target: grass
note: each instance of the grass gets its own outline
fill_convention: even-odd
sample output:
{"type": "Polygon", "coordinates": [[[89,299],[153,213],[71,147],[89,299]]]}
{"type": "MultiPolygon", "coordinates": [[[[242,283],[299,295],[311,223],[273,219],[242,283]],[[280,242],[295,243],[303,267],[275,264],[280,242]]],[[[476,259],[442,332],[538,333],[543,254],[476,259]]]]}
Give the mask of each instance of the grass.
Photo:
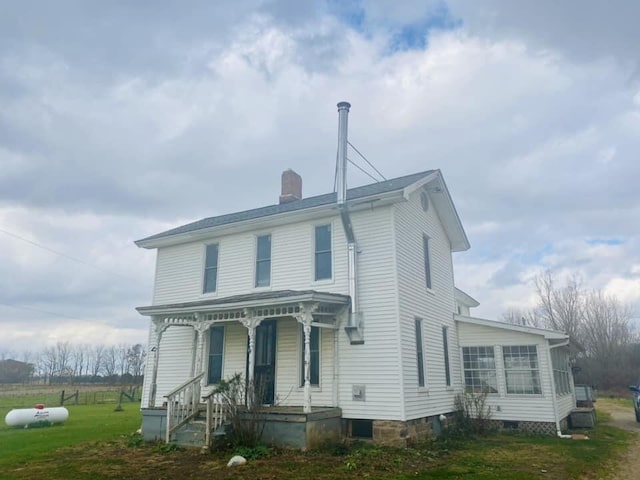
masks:
{"type": "MultiPolygon", "coordinates": [[[[160,445],[143,444],[138,437],[130,435],[141,424],[138,404],[124,404],[124,412],[114,412],[115,404],[109,405],[69,406],[69,420],[65,425],[34,429],[11,429],[0,425],[0,480],[53,479],[77,480],[205,478],[228,479],[288,479],[311,478],[315,480],[353,478],[390,479],[460,479],[525,480],[543,477],[564,480],[587,478],[600,478],[615,466],[615,461],[631,441],[632,434],[607,425],[599,425],[589,433],[590,440],[576,441],[544,436],[530,436],[502,434],[453,442],[429,442],[415,448],[399,449],[385,448],[364,444],[347,447],[342,445],[307,453],[283,450],[271,450],[268,455],[260,455],[243,467],[226,468],[226,463],[234,452],[217,452],[203,456],[198,450],[164,448],[160,445]]],[[[2,419],[8,408],[0,408],[2,419]]]]}
{"type": "MultiPolygon", "coordinates": [[[[19,429],[7,427],[4,423],[4,417],[10,409],[5,407],[0,409],[0,417],[2,421],[0,428],[0,479],[11,478],[6,472],[12,469],[26,469],[34,461],[46,461],[51,457],[57,457],[61,455],[65,459],[64,449],[73,446],[87,442],[95,442],[117,438],[120,435],[133,432],[139,428],[141,423],[141,417],[138,404],[125,404],[123,412],[114,412],[115,404],[104,404],[102,405],[88,405],[68,406],[69,418],[65,424],[39,428],[19,429]]],[[[71,457],[65,460],[71,462],[71,457]]],[[[52,478],[65,478],[63,477],[48,477],[52,478]]]]}

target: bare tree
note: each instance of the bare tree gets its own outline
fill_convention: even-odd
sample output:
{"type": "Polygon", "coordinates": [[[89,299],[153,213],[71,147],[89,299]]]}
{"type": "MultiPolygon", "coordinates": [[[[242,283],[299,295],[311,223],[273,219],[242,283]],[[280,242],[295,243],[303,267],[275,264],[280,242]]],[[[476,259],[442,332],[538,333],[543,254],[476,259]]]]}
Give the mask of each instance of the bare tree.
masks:
{"type": "Polygon", "coordinates": [[[134,383],[138,384],[141,379],[145,361],[146,357],[146,350],[142,344],[135,344],[129,348],[127,354],[128,358],[129,372],[134,378],[134,383]]]}
{"type": "Polygon", "coordinates": [[[536,278],[535,283],[538,299],[538,305],[537,310],[538,314],[543,320],[546,328],[563,332],[576,342],[581,342],[581,324],[583,317],[583,294],[581,290],[579,278],[574,275],[568,278],[563,287],[557,287],[553,273],[549,271],[545,271],[536,278]]]}
{"type": "Polygon", "coordinates": [[[536,310],[523,310],[515,308],[511,308],[502,314],[502,321],[515,325],[526,326],[538,328],[544,328],[544,322],[536,310]]]}
{"type": "Polygon", "coordinates": [[[90,372],[93,379],[95,380],[103,369],[104,356],[105,348],[103,344],[98,344],[92,346],[89,350],[89,356],[90,372]]]}
{"type": "Polygon", "coordinates": [[[117,368],[118,359],[117,348],[114,346],[110,346],[105,348],[103,354],[103,359],[102,363],[104,375],[108,377],[112,377],[116,374],[117,368]]]}

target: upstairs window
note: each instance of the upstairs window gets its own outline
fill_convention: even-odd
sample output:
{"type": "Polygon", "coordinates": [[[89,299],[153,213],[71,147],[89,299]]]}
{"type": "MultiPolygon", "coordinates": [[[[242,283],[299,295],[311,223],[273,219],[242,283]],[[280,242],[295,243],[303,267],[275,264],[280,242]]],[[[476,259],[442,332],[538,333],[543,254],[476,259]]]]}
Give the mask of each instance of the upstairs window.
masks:
{"type": "Polygon", "coordinates": [[[332,279],[332,274],[331,225],[315,226],[315,280],[332,279]]]}
{"type": "Polygon", "coordinates": [[[421,388],[425,386],[424,362],[423,343],[423,338],[422,331],[423,323],[422,319],[416,318],[415,321],[416,352],[417,361],[418,377],[418,384],[421,388]]]}
{"type": "Polygon", "coordinates": [[[218,384],[222,377],[223,356],[224,344],[224,326],[215,326],[210,328],[209,349],[208,376],[208,384],[218,384]]]}
{"type": "Polygon", "coordinates": [[[425,234],[423,237],[423,248],[424,266],[426,286],[430,290],[432,287],[431,269],[430,260],[429,237],[425,234]]]}
{"type": "Polygon", "coordinates": [[[445,374],[446,386],[451,386],[451,382],[450,367],[449,359],[448,336],[448,327],[444,326],[442,327],[443,349],[444,358],[445,374]]]}
{"type": "Polygon", "coordinates": [[[255,287],[266,287],[270,285],[271,257],[271,235],[263,235],[257,237],[256,267],[255,287]]]}
{"type": "Polygon", "coordinates": [[[476,347],[463,347],[463,359],[465,382],[465,391],[469,393],[498,393],[494,348],[490,346],[478,346],[476,347]]]}
{"type": "MultiPolygon", "coordinates": [[[[320,328],[316,327],[312,327],[310,337],[310,386],[319,386],[320,382],[320,328]]],[[[305,348],[304,337],[304,332],[301,324],[300,328],[301,338],[301,376],[300,385],[304,387],[305,381],[305,376],[304,353],[305,348]]]]}
{"type": "Polygon", "coordinates": [[[210,293],[216,291],[217,283],[218,261],[218,250],[219,252],[218,244],[211,244],[206,246],[206,255],[204,276],[203,293],[210,293]]]}
{"type": "Polygon", "coordinates": [[[536,345],[528,346],[503,346],[503,353],[507,391],[508,394],[541,394],[541,389],[536,345]]]}

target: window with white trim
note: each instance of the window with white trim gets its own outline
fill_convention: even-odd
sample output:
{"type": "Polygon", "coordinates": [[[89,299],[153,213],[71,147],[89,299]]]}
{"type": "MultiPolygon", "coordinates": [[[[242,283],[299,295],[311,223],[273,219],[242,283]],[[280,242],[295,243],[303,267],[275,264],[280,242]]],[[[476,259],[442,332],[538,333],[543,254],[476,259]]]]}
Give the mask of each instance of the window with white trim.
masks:
{"type": "Polygon", "coordinates": [[[208,372],[207,376],[208,380],[208,384],[215,384],[219,383],[222,377],[224,342],[224,326],[214,326],[209,329],[209,345],[208,372]]]}
{"type": "Polygon", "coordinates": [[[271,235],[262,235],[257,237],[256,248],[256,266],[255,287],[268,287],[270,284],[271,262],[271,235]]]}
{"type": "Polygon", "coordinates": [[[472,347],[462,347],[465,382],[465,391],[471,393],[498,393],[496,370],[495,355],[493,346],[474,346],[472,347]]]}
{"type": "Polygon", "coordinates": [[[417,363],[418,379],[418,386],[425,387],[424,361],[423,344],[423,337],[422,333],[423,327],[423,320],[419,318],[415,318],[415,323],[416,352],[417,363]]]}
{"type": "Polygon", "coordinates": [[[331,225],[315,226],[315,280],[323,280],[332,278],[332,253],[331,246],[332,242],[331,235],[331,225]]]}
{"type": "Polygon", "coordinates": [[[559,347],[551,350],[552,366],[554,374],[554,378],[556,394],[558,396],[569,394],[572,392],[571,383],[569,358],[566,349],[559,347]]]}
{"type": "Polygon", "coordinates": [[[219,245],[217,244],[211,244],[206,246],[206,252],[203,287],[203,293],[211,293],[216,291],[217,285],[218,261],[219,245]]]}
{"type": "Polygon", "coordinates": [[[443,354],[444,358],[445,374],[446,386],[451,386],[450,363],[449,359],[448,336],[448,327],[444,326],[442,328],[443,354]]]}
{"type": "Polygon", "coordinates": [[[523,346],[502,346],[507,392],[507,394],[542,394],[541,389],[538,360],[537,349],[535,345],[527,345],[523,346]]]}
{"type": "MultiPolygon", "coordinates": [[[[310,386],[320,386],[320,327],[311,327],[310,340],[310,386]]],[[[302,325],[300,325],[301,351],[301,359],[300,366],[301,376],[300,385],[304,387],[305,379],[305,375],[304,352],[305,348],[304,335],[304,331],[302,325]]]]}

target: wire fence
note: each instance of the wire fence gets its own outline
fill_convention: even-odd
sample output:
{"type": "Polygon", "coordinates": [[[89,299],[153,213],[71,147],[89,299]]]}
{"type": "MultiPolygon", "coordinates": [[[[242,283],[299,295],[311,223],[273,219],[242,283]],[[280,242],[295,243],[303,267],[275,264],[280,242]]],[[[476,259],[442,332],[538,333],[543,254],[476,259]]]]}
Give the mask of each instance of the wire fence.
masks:
{"type": "Polygon", "coordinates": [[[12,386],[0,385],[0,408],[27,408],[32,407],[36,404],[43,404],[47,406],[110,404],[140,402],[141,390],[140,385],[112,386],[67,386],[63,388],[59,386],[38,386],[26,385],[21,388],[10,388],[12,386]]]}

